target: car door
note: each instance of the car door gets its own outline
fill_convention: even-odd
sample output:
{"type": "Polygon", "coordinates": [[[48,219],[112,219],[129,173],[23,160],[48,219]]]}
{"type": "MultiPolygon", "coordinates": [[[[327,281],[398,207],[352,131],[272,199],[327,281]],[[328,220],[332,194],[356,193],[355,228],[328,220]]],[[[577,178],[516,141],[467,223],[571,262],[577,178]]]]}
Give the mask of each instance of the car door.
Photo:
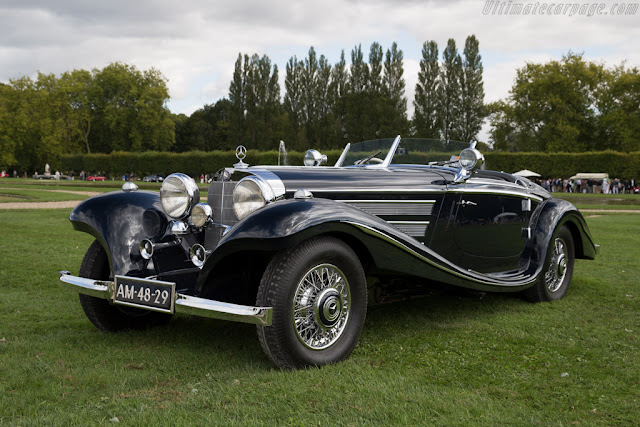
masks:
{"type": "Polygon", "coordinates": [[[464,267],[487,273],[513,270],[517,269],[528,237],[527,229],[531,211],[531,202],[524,191],[510,191],[498,186],[489,186],[475,182],[466,184],[460,193],[453,195],[454,220],[451,229],[451,237],[454,241],[457,263],[464,267]]]}

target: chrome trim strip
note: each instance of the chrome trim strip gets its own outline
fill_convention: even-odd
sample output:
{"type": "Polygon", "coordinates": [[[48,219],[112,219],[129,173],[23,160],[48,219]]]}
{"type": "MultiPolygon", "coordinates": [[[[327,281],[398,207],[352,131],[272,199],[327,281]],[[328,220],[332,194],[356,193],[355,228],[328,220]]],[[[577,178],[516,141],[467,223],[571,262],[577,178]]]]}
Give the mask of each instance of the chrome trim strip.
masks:
{"type": "Polygon", "coordinates": [[[345,202],[349,205],[362,210],[376,216],[408,216],[430,216],[432,213],[434,203],[424,203],[420,202],[416,203],[397,203],[394,201],[385,200],[383,201],[353,201],[345,202]]]}
{"type": "Polygon", "coordinates": [[[430,221],[387,221],[388,223],[396,225],[396,224],[413,225],[429,225],[430,223],[430,221]]]}
{"type": "Polygon", "coordinates": [[[414,188],[363,188],[337,189],[307,188],[313,193],[387,193],[422,194],[422,193],[453,194],[459,193],[472,194],[483,194],[506,195],[539,201],[545,200],[541,197],[524,191],[519,192],[506,190],[486,189],[488,190],[474,189],[468,189],[461,187],[450,188],[452,189],[442,188],[430,188],[426,189],[414,188]]]}
{"type": "Polygon", "coordinates": [[[436,203],[436,200],[397,200],[379,199],[375,200],[373,199],[368,200],[335,200],[339,202],[350,203],[412,203],[419,204],[417,203],[426,204],[432,204],[436,203]]]}
{"type": "MultiPolygon", "coordinates": [[[[403,250],[421,260],[437,268],[457,277],[473,282],[485,285],[500,286],[509,287],[510,285],[484,279],[462,274],[456,271],[454,265],[449,261],[437,254],[432,254],[443,264],[447,264],[448,267],[437,263],[416,252],[403,243],[390,236],[379,231],[369,226],[351,221],[345,220],[343,222],[354,226],[360,229],[365,233],[379,237],[403,250]]],[[[523,283],[517,284],[513,286],[524,286],[535,282],[536,278],[535,277],[523,283]]],[[[470,272],[480,276],[480,273],[470,272]]]]}
{"type": "MultiPolygon", "coordinates": [[[[265,326],[271,326],[273,311],[272,307],[257,307],[240,305],[185,295],[177,292],[175,303],[175,312],[195,315],[203,317],[247,323],[265,326]]],[[[78,292],[84,294],[100,298],[111,300],[115,289],[115,283],[111,281],[103,281],[73,276],[67,271],[60,271],[60,278],[61,281],[70,285],[78,292]]]]}

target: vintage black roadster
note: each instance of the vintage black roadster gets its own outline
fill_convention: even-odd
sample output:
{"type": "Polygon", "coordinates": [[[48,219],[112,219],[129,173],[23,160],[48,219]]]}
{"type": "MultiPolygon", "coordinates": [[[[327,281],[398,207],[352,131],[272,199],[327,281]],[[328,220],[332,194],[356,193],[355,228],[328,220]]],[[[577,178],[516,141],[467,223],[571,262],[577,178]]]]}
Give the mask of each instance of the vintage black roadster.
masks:
{"type": "MultiPolygon", "coordinates": [[[[526,179],[480,168],[485,160],[474,144],[447,160],[424,162],[429,150],[422,141],[397,138],[349,144],[333,166],[322,166],[327,157],[312,149],[305,153],[304,166],[250,166],[244,163],[245,147],[237,148],[238,164],[219,170],[209,188],[206,204],[200,202],[199,188],[191,177],[176,172],[163,181],[160,193],[140,191],[133,182],[124,183],[122,190],[93,197],[77,206],[69,216],[74,228],[96,237],[82,261],[78,277],[63,270],[59,279],[79,291],[81,305],[90,321],[102,331],[145,328],[166,322],[175,312],[256,324],[260,344],[270,359],[281,368],[318,366],[346,359],[355,347],[363,327],[368,304],[382,303],[442,290],[464,288],[477,292],[518,292],[530,301],[552,301],[563,297],[568,289],[576,258],[594,259],[597,248],[583,217],[572,204],[552,197],[547,191],[526,179]]],[[[452,143],[438,142],[437,151],[452,150],[452,143]]]]}

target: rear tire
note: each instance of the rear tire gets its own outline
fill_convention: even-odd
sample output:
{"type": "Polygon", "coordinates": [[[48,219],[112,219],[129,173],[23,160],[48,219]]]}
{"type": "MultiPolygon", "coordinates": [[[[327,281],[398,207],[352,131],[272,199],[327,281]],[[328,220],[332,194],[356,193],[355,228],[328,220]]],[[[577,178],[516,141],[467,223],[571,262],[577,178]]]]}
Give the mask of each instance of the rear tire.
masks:
{"type": "Polygon", "coordinates": [[[274,257],[263,274],[257,296],[257,305],[274,307],[272,326],[257,326],[257,332],[263,350],[278,367],[285,369],[320,366],[341,361],[348,357],[356,345],[365,320],[367,304],[367,294],[365,274],[358,258],[351,248],[340,240],[329,237],[319,237],[307,241],[274,257]]]}
{"type": "MultiPolygon", "coordinates": [[[[131,329],[142,330],[165,323],[170,320],[171,315],[146,310],[114,305],[108,300],[81,294],[79,296],[81,305],[88,319],[100,330],[104,332],[114,332],[131,329]]],[[[113,279],[106,252],[100,243],[96,239],[86,252],[80,268],[79,276],[99,280],[109,280],[113,279]]]]}
{"type": "Polygon", "coordinates": [[[568,290],[574,268],[575,250],[572,234],[566,226],[562,226],[556,230],[552,238],[546,255],[544,267],[535,284],[524,292],[524,296],[528,301],[535,302],[551,301],[558,300],[564,297],[568,290]]]}

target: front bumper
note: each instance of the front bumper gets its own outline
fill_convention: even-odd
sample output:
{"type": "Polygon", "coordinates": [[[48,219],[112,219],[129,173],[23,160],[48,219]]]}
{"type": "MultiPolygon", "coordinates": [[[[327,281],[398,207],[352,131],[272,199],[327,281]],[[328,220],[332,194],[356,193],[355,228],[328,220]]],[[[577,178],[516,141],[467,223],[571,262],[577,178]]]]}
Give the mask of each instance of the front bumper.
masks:
{"type": "MultiPolygon", "coordinates": [[[[272,324],[272,307],[256,307],[233,304],[176,293],[175,297],[174,312],[195,315],[209,318],[226,320],[268,326],[272,324]]],[[[60,281],[72,286],[77,292],[95,297],[114,301],[115,282],[90,279],[71,275],[68,271],[60,271],[60,281]]]]}

